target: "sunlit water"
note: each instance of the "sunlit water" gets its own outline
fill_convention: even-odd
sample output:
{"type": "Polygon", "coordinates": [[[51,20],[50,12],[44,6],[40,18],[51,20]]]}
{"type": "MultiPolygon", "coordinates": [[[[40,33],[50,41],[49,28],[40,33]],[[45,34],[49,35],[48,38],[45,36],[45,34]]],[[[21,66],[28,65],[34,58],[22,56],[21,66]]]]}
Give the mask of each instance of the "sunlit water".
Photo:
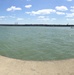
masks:
{"type": "Polygon", "coordinates": [[[25,60],[54,60],[65,59],[74,58],[74,29],[63,27],[62,28],[58,27],[0,27],[0,55],[6,56],[11,58],[15,58],[25,60]]]}

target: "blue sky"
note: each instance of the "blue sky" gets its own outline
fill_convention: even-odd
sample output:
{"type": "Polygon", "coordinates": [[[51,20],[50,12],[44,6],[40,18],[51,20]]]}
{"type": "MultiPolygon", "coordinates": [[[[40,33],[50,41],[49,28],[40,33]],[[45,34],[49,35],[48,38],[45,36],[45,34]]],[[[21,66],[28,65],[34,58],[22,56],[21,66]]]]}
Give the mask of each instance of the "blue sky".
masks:
{"type": "Polygon", "coordinates": [[[67,23],[72,24],[74,24],[74,0],[0,0],[0,22],[1,24],[6,23],[11,23],[13,24],[18,22],[20,24],[69,24],[67,23]]]}

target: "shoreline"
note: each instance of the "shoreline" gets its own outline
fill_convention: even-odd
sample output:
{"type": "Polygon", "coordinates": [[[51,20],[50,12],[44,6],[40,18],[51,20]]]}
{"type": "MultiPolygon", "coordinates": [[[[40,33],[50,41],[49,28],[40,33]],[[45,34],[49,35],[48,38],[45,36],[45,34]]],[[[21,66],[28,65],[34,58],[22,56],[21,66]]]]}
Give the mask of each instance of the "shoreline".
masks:
{"type": "Polygon", "coordinates": [[[30,27],[28,26],[35,27],[74,27],[74,24],[0,24],[0,26],[25,26],[30,27]]]}
{"type": "Polygon", "coordinates": [[[74,75],[74,59],[61,60],[57,61],[58,60],[54,61],[32,61],[20,60],[6,57],[2,56],[0,56],[0,74],[3,75],[74,75]]]}

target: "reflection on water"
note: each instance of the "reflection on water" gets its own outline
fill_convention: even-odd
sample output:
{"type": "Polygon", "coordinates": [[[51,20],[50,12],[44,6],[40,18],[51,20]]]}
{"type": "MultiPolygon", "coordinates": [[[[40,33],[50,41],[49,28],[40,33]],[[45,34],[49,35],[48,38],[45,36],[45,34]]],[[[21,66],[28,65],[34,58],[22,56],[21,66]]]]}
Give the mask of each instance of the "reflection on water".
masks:
{"type": "Polygon", "coordinates": [[[3,55],[8,57],[20,59],[27,60],[56,60],[63,59],[74,58],[74,30],[70,28],[66,28],[62,27],[63,28],[55,27],[0,27],[0,55],[3,55]]]}

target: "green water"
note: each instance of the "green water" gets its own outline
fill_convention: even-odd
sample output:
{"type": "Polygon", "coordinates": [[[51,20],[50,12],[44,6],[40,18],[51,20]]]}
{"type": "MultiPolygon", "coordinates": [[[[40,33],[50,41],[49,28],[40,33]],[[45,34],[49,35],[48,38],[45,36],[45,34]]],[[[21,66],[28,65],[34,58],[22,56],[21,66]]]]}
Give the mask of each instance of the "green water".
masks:
{"type": "Polygon", "coordinates": [[[63,28],[57,27],[0,27],[0,55],[12,58],[22,59],[23,60],[52,60],[67,59],[74,58],[74,29],[61,27],[63,28]]]}

